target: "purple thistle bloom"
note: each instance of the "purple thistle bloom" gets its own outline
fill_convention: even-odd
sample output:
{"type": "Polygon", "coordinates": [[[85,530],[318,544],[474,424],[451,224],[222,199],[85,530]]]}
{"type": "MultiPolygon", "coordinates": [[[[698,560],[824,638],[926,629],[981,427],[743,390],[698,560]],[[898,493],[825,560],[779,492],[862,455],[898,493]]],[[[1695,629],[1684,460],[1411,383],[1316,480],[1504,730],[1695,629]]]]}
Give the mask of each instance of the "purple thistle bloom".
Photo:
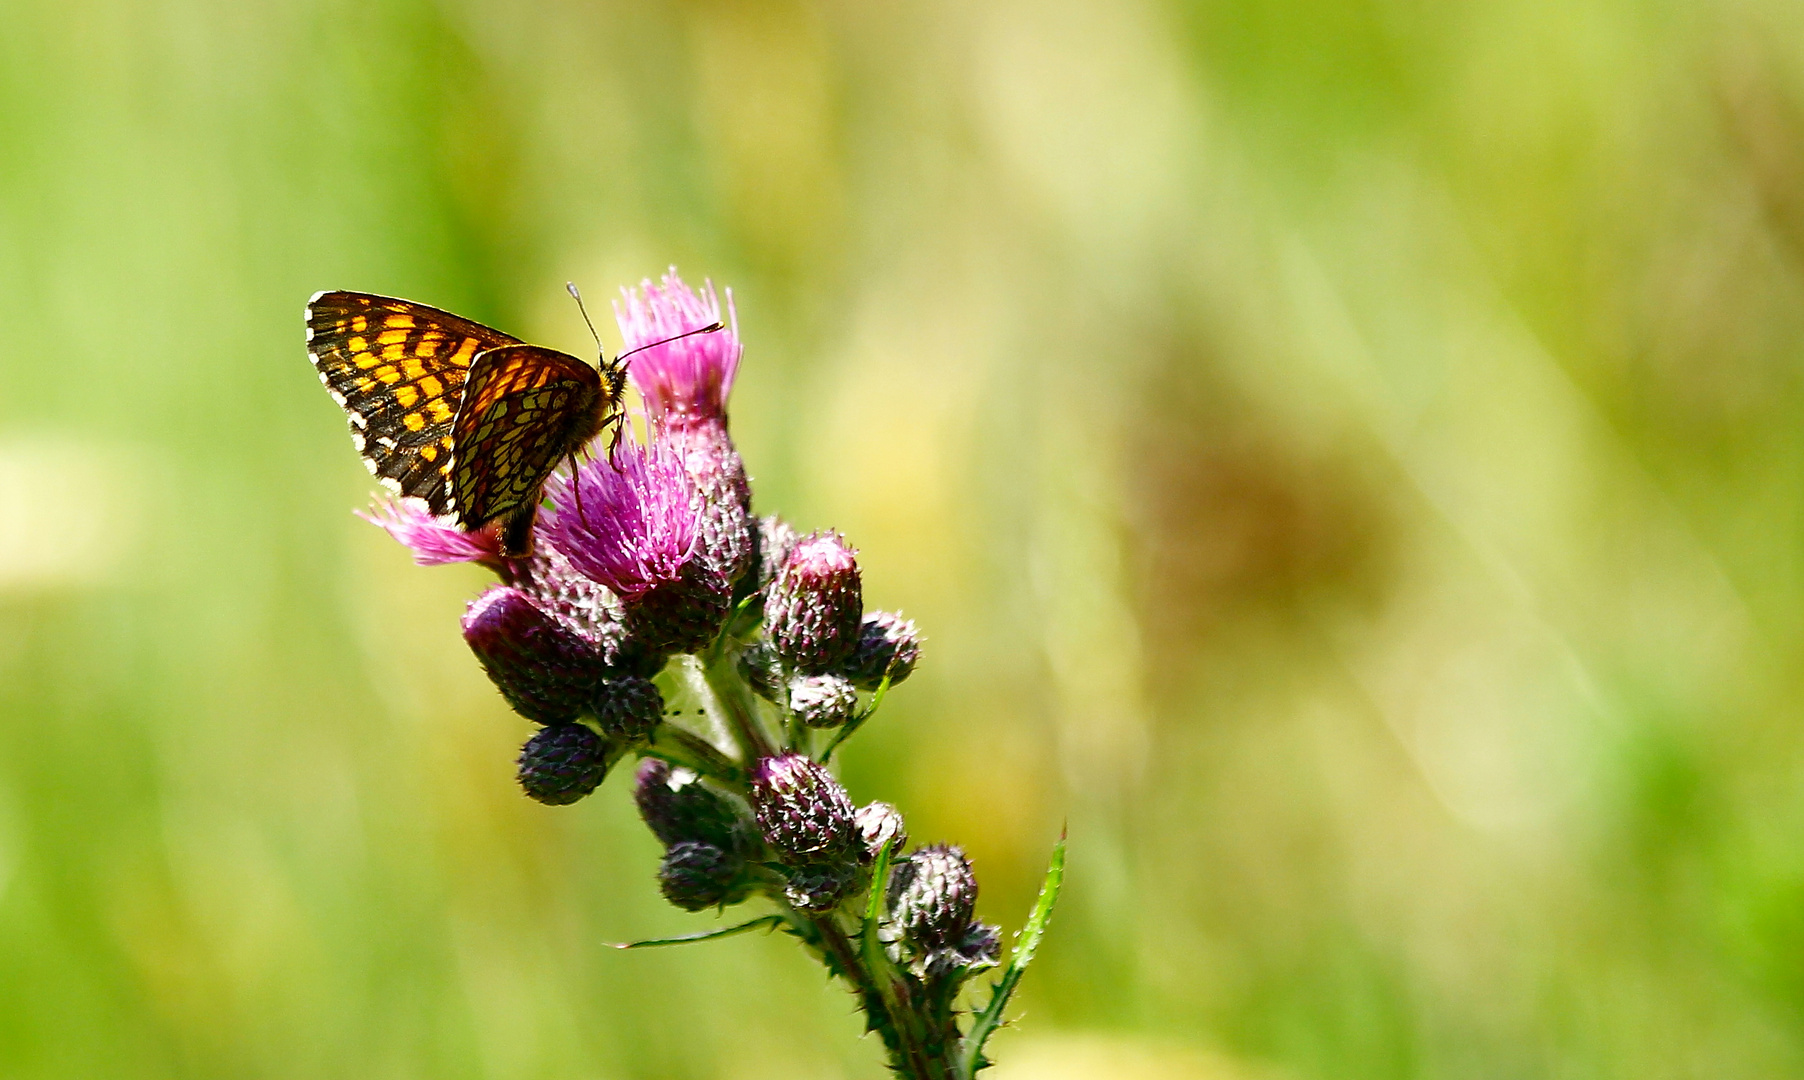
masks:
{"type": "Polygon", "coordinates": [[[499,568],[502,562],[498,533],[491,529],[468,532],[460,530],[429,514],[419,500],[378,498],[370,513],[356,512],[358,516],[384,529],[396,540],[413,551],[416,564],[425,566],[474,561],[499,568]]]}
{"type": "Polygon", "coordinates": [[[551,487],[555,514],[542,521],[542,534],[575,570],[608,588],[621,599],[628,636],[645,653],[698,651],[715,637],[728,612],[731,583],[710,560],[699,558],[702,509],[694,484],[676,452],[661,439],[647,447],[628,439],[612,453],[580,465],[572,479],[556,479],[551,487]]]}
{"type": "MultiPolygon", "coordinates": [[[[742,352],[730,288],[726,329],[711,334],[697,334],[648,348],[629,359],[629,376],[646,401],[651,417],[662,426],[682,426],[709,419],[724,424],[726,399],[731,389],[742,352]]],[[[661,286],[646,279],[637,292],[623,289],[623,301],[614,305],[627,352],[722,321],[720,304],[710,281],[699,295],[682,282],[673,268],[663,276],[661,286]]]]}
{"type": "Polygon", "coordinates": [[[753,566],[756,526],[750,512],[750,489],[743,462],[727,431],[726,404],[742,353],[730,289],[728,293],[728,327],[722,331],[666,340],[720,321],[720,305],[710,282],[699,295],[684,284],[672,269],[657,286],[647,279],[637,292],[623,290],[624,303],[616,303],[616,315],[628,350],[648,346],[628,360],[629,377],[641,395],[659,440],[673,446],[695,484],[702,509],[700,529],[703,555],[735,583],[753,566]]]}
{"type": "Polygon", "coordinates": [[[678,580],[695,551],[700,517],[694,498],[695,490],[679,456],[661,442],[647,448],[628,438],[609,453],[580,464],[573,478],[554,477],[549,486],[556,515],[541,519],[545,538],[577,571],[608,588],[627,603],[638,600],[660,585],[678,580]]]}

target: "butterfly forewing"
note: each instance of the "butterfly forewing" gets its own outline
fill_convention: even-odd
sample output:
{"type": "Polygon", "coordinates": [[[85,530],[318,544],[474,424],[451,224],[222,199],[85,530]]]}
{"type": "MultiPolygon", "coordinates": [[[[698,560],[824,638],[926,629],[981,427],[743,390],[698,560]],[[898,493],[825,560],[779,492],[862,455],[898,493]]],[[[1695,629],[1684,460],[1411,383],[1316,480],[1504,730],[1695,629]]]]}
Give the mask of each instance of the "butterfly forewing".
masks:
{"type": "Polygon", "coordinates": [[[480,354],[471,368],[452,434],[454,450],[449,488],[451,507],[463,529],[475,529],[499,518],[521,519],[528,525],[539,501],[542,485],[557,463],[595,435],[614,403],[597,370],[575,357],[542,347],[522,344],[500,347],[480,354]]]}
{"type": "Polygon", "coordinates": [[[355,445],[371,472],[398,493],[423,499],[434,514],[445,514],[451,507],[449,486],[455,423],[472,363],[482,352],[521,344],[517,339],[476,322],[412,301],[354,292],[332,291],[317,294],[307,307],[308,350],[322,382],[348,415],[355,445]]]}

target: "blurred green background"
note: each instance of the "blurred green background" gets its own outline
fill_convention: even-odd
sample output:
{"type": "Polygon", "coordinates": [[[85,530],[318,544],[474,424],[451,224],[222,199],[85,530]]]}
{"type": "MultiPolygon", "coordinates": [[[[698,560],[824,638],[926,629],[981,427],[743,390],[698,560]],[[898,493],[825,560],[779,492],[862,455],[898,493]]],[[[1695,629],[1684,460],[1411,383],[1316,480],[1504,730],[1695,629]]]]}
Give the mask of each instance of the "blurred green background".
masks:
{"type": "Polygon", "coordinates": [[[414,297],[588,355],[565,279],[599,299],[666,266],[734,288],[747,350],[733,414],[761,507],[859,544],[870,602],[914,615],[930,638],[923,668],[843,756],[854,795],[898,802],[918,839],[965,843],[984,881],[983,916],[1017,929],[1062,820],[1071,823],[1070,888],[992,1076],[1068,1078],[1767,1078],[1804,1071],[1804,10],[1788,0],[1495,0],[642,2],[5,0],[0,29],[0,1077],[868,1078],[882,1071],[848,999],[783,938],[619,955],[604,942],[709,926],[656,898],[655,851],[617,780],[576,808],[547,810],[518,796],[510,760],[529,729],[492,692],[458,637],[457,618],[482,574],[423,568],[352,513],[372,487],[303,354],[301,305],[314,290],[345,287],[414,297]]]}

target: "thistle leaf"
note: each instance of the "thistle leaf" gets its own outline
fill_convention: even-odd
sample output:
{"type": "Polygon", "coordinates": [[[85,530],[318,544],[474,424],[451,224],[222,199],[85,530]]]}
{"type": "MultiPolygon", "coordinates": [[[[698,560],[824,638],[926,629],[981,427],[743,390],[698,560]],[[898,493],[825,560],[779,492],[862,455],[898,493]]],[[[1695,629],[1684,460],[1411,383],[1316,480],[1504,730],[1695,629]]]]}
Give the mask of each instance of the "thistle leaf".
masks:
{"type": "Polygon", "coordinates": [[[780,915],[767,915],[730,927],[700,933],[660,939],[650,939],[626,943],[607,943],[617,949],[634,949],[685,944],[720,939],[763,927],[776,928],[784,925],[785,919],[780,915]]]}
{"type": "Polygon", "coordinates": [[[1045,933],[1063,881],[1066,846],[1066,830],[1062,830],[1060,839],[1053,850],[1048,871],[1029,919],[1017,937],[1010,954],[1009,963],[1000,980],[993,985],[989,1002],[974,1017],[970,1030],[962,1041],[956,1064],[958,1080],[971,1080],[979,1070],[991,1064],[983,1055],[984,1045],[1002,1021],[1008,1002],[1032,960],[1045,933]]]}

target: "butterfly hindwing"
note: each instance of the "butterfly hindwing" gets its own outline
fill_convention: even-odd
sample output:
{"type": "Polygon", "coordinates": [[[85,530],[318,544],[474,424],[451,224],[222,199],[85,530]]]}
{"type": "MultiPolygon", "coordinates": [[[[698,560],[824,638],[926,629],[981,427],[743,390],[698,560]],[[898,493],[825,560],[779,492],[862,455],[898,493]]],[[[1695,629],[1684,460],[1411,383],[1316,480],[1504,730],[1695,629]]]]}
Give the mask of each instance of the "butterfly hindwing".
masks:
{"type": "Polygon", "coordinates": [[[479,353],[471,367],[451,436],[454,449],[448,487],[450,506],[463,529],[475,529],[504,516],[510,519],[510,536],[531,525],[544,481],[558,462],[597,434],[608,411],[617,404],[595,368],[572,356],[536,345],[514,344],[479,353]]]}
{"type": "Polygon", "coordinates": [[[322,382],[348,415],[355,445],[372,473],[398,493],[423,499],[435,515],[450,509],[449,485],[455,423],[472,363],[485,351],[521,345],[517,339],[481,324],[423,304],[365,293],[330,291],[317,294],[307,306],[307,347],[322,382]]]}

